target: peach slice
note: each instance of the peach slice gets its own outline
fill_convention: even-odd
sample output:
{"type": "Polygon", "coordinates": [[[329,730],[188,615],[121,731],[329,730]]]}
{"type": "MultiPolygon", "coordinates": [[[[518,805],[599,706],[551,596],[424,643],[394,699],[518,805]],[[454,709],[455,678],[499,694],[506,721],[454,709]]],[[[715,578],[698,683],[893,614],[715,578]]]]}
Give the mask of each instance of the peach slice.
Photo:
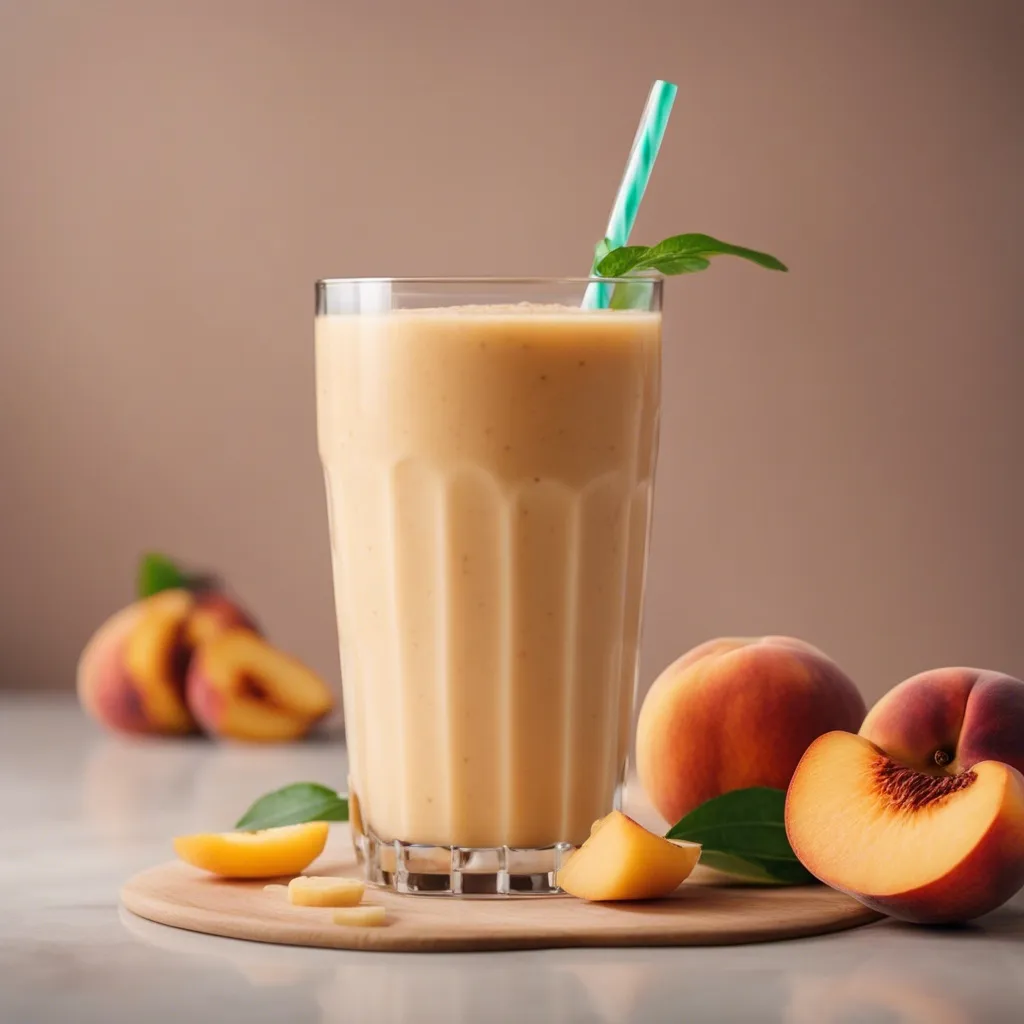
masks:
{"type": "Polygon", "coordinates": [[[998,907],[1024,885],[1024,776],[1008,765],[986,760],[957,775],[921,773],[896,761],[865,738],[835,731],[819,738],[811,745],[798,766],[787,795],[786,828],[791,845],[804,866],[821,881],[890,916],[917,923],[943,923],[969,920],[998,907]]]}
{"type": "Polygon", "coordinates": [[[326,822],[310,822],[250,832],[233,832],[189,835],[174,838],[174,849],[180,859],[193,866],[226,878],[266,878],[297,874],[310,865],[320,854],[326,845],[329,827],[326,822]]]}
{"type": "Polygon", "coordinates": [[[317,907],[345,907],[356,906],[361,902],[365,889],[364,881],[355,878],[322,876],[301,876],[291,880],[288,887],[289,900],[293,905],[317,907]]]}
{"type": "Polygon", "coordinates": [[[346,926],[367,927],[383,926],[386,922],[386,911],[384,907],[379,905],[364,905],[364,906],[340,908],[333,910],[332,919],[335,924],[346,926]]]}
{"type": "Polygon", "coordinates": [[[334,706],[331,691],[319,676],[296,659],[275,648],[248,629],[230,629],[213,637],[198,648],[189,668],[186,686],[186,699],[193,714],[204,729],[218,736],[250,741],[281,742],[300,738],[334,706]]]}
{"type": "Polygon", "coordinates": [[[591,901],[640,900],[666,896],[673,891],[690,875],[700,856],[701,844],[668,840],[650,832],[618,810],[593,825],[590,836],[558,872],[557,883],[568,894],[591,901]]]}

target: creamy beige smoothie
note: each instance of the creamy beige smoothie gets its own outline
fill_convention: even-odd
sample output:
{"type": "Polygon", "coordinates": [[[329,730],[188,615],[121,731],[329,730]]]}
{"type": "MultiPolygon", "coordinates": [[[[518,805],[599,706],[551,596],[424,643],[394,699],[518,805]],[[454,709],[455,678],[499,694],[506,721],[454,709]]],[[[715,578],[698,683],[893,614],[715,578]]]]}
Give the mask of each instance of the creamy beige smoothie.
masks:
{"type": "Polygon", "coordinates": [[[319,447],[326,478],[351,778],[365,828],[383,840],[443,846],[540,848],[584,841],[594,820],[610,811],[624,772],[631,721],[659,412],[660,313],[524,305],[464,307],[318,316],[316,330],[319,447]]]}

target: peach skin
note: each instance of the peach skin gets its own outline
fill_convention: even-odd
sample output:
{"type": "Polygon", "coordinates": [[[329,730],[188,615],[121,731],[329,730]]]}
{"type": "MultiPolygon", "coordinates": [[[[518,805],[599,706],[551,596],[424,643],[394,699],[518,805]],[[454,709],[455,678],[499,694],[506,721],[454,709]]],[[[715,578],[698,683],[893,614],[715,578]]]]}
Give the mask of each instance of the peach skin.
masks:
{"type": "Polygon", "coordinates": [[[786,796],[786,832],[795,853],[808,870],[825,883],[890,916],[916,923],[949,923],[969,920],[995,909],[1024,886],[1024,777],[1014,767],[994,761],[983,761],[956,775],[922,773],[896,761],[869,740],[844,732],[833,732],[816,739],[801,760],[786,796]]]}
{"type": "Polygon", "coordinates": [[[193,605],[192,595],[184,590],[167,590],[127,607],[107,620],[88,642],[79,660],[77,671],[77,692],[83,708],[98,722],[116,730],[130,733],[179,735],[195,731],[196,724],[184,701],[184,675],[190,652],[184,636],[186,622],[193,605]]]}
{"type": "Polygon", "coordinates": [[[968,668],[943,668],[923,672],[900,683],[879,700],[868,714],[860,729],[861,735],[885,751],[896,760],[920,771],[957,774],[984,760],[1001,761],[1024,773],[1024,681],[997,672],[968,668]]]}
{"type": "Polygon", "coordinates": [[[320,677],[296,659],[278,650],[247,629],[231,629],[216,635],[198,648],[188,671],[186,697],[189,708],[204,730],[221,737],[260,742],[282,742],[300,738],[333,709],[332,693],[320,677]]]}
{"type": "Polygon", "coordinates": [[[699,645],[668,667],[655,682],[644,701],[639,716],[636,743],[638,773],[642,786],[656,809],[671,825],[707,800],[733,790],[758,785],[786,789],[799,760],[810,743],[821,734],[836,729],[856,731],[864,717],[865,706],[859,691],[837,665],[817,648],[794,638],[769,636],[758,639],[721,638],[699,645]]]}
{"type": "Polygon", "coordinates": [[[261,631],[251,616],[231,597],[219,590],[200,590],[195,593],[195,602],[187,624],[187,640],[194,647],[229,629],[240,628],[262,635],[261,631]]]}

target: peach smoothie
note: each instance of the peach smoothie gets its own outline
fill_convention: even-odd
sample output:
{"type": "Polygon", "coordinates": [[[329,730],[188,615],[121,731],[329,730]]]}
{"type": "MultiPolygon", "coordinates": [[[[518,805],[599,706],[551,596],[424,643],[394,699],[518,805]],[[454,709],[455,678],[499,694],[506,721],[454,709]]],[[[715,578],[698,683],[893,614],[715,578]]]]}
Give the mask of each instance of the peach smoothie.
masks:
{"type": "Polygon", "coordinates": [[[446,847],[539,849],[584,842],[594,821],[612,810],[625,768],[632,711],[659,416],[661,313],[522,304],[322,314],[315,321],[319,448],[326,480],[352,790],[366,831],[377,840],[446,847]]]}

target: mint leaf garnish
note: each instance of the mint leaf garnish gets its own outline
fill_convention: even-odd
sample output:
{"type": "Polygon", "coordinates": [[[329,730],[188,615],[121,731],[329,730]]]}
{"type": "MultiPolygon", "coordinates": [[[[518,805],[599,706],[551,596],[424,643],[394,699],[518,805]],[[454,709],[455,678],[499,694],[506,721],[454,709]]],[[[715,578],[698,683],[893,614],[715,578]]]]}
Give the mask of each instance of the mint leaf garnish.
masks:
{"type": "Polygon", "coordinates": [[[706,802],[685,816],[667,832],[666,838],[702,843],[701,864],[758,881],[788,884],[805,884],[814,881],[814,877],[800,864],[787,839],[784,822],[785,791],[766,787],[753,787],[727,793],[706,802]]]}
{"type": "Polygon", "coordinates": [[[137,574],[137,592],[140,599],[149,597],[164,590],[186,587],[189,581],[180,568],[168,557],[159,553],[148,553],[143,555],[140,561],[137,574]]]}
{"type": "Polygon", "coordinates": [[[698,272],[709,267],[711,258],[718,255],[730,255],[742,258],[768,269],[785,272],[789,269],[773,255],[722,241],[706,234],[690,233],[673,236],[651,247],[632,245],[610,250],[595,265],[595,273],[605,277],[621,277],[633,272],[652,270],[668,275],[698,272]]]}
{"type": "Polygon", "coordinates": [[[595,273],[601,276],[610,277],[622,276],[634,269],[649,251],[649,247],[636,245],[632,246],[623,246],[614,249],[610,248],[608,239],[604,239],[603,243],[597,247],[596,253],[600,254],[603,245],[606,254],[597,259],[594,266],[595,273]]]}
{"type": "Polygon", "coordinates": [[[315,783],[301,782],[292,784],[271,792],[256,800],[237,822],[234,828],[250,831],[314,821],[348,821],[348,799],[328,787],[315,783]]]}

